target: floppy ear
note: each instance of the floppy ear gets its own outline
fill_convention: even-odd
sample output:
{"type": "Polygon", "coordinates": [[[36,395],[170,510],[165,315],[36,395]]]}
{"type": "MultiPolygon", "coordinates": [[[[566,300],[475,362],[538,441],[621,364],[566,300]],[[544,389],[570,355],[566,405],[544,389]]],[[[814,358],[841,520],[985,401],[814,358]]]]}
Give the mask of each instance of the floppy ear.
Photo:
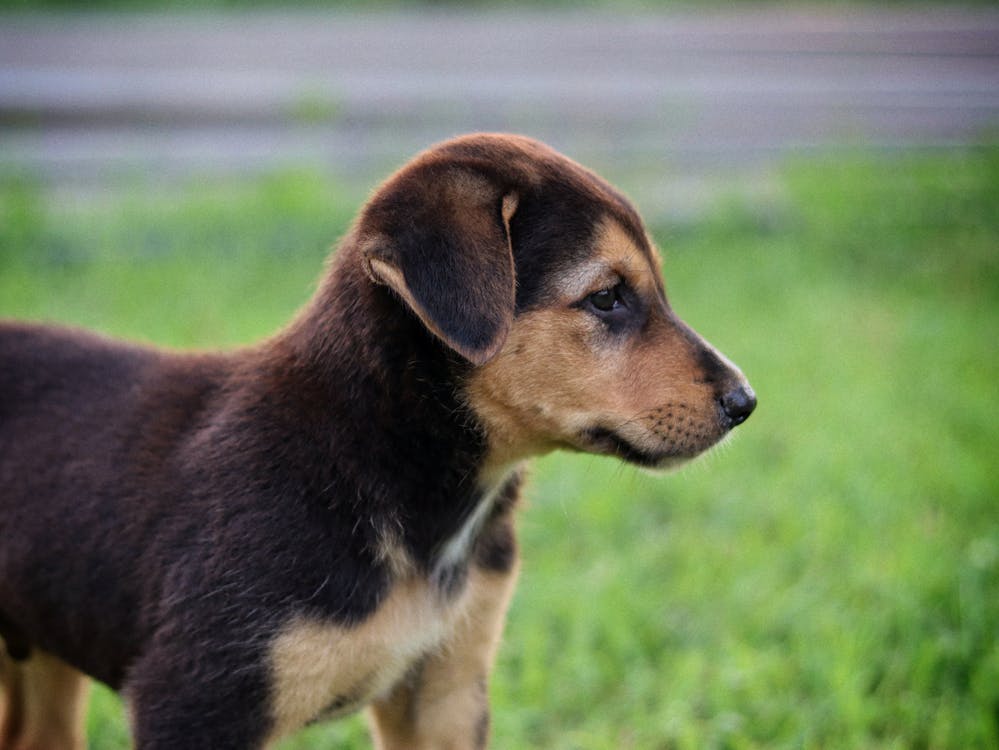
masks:
{"type": "Polygon", "coordinates": [[[515,276],[508,224],[518,204],[516,193],[504,193],[489,180],[464,168],[405,170],[375,195],[361,220],[361,250],[372,279],[393,289],[433,334],[475,365],[484,364],[501,349],[513,320],[515,300],[515,276]]]}

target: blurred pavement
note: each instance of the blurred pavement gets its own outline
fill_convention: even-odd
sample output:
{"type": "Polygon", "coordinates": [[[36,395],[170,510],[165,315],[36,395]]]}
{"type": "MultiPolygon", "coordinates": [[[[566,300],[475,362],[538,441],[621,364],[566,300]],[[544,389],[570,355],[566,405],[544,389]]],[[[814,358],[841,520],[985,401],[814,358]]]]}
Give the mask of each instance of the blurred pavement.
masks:
{"type": "Polygon", "coordinates": [[[168,185],[199,177],[304,166],[320,169],[363,190],[414,152],[449,135],[472,130],[511,130],[542,138],[620,183],[648,213],[678,215],[696,210],[723,189],[766,194],[774,165],[787,155],[845,149],[953,148],[995,139],[999,131],[999,8],[914,7],[883,9],[846,5],[828,9],[734,9],[626,16],[596,11],[444,11],[372,13],[262,12],[248,14],[0,16],[0,170],[27,170],[56,187],[86,190],[133,184],[168,185]]]}

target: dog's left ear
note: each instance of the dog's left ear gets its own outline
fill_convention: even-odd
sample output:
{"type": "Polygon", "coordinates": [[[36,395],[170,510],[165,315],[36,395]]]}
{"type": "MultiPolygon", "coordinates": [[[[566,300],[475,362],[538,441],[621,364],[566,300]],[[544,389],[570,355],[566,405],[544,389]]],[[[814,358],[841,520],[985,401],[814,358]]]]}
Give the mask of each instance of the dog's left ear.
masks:
{"type": "Polygon", "coordinates": [[[433,334],[472,363],[480,366],[493,357],[503,345],[512,324],[515,302],[515,272],[508,225],[519,201],[515,192],[505,192],[481,175],[464,168],[404,171],[379,191],[369,204],[360,222],[360,242],[367,269],[374,280],[393,289],[433,334]]]}

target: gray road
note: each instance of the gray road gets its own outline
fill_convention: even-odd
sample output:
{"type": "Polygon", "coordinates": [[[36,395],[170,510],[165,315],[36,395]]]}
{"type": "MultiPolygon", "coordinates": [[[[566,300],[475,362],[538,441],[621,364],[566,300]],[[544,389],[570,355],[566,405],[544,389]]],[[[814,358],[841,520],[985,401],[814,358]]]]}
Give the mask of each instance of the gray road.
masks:
{"type": "Polygon", "coordinates": [[[846,6],[828,10],[728,10],[648,16],[624,16],[593,12],[394,13],[375,15],[257,13],[250,15],[0,17],[0,164],[30,170],[57,184],[88,186],[143,178],[168,181],[196,174],[253,171],[303,164],[327,170],[362,185],[414,151],[442,137],[469,130],[516,130],[543,138],[643,193],[654,211],[697,201],[709,182],[745,179],[764,190],[766,171],[785,154],[844,148],[961,147],[999,134],[999,10],[930,8],[874,10],[846,6]]]}

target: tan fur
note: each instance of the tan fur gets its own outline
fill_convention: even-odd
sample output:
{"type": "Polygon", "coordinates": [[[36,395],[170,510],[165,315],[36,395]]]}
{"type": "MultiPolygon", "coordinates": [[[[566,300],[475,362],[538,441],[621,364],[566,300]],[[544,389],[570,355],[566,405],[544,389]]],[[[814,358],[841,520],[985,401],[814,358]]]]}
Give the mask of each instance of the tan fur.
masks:
{"type": "Polygon", "coordinates": [[[85,749],[84,728],[89,680],[82,674],[48,653],[36,650],[30,658],[20,663],[7,658],[0,649],[0,750],[81,750],[85,749]]]}
{"type": "Polygon", "coordinates": [[[438,649],[452,634],[457,622],[467,617],[470,604],[478,601],[475,580],[456,601],[442,601],[440,593],[418,576],[397,583],[372,617],[355,627],[347,627],[300,619],[288,626],[272,645],[270,661],[275,687],[272,699],[274,726],[272,740],[284,735],[321,716],[335,716],[351,712],[388,690],[420,659],[438,649]],[[332,705],[334,710],[324,714],[332,705]]]}
{"type": "Polygon", "coordinates": [[[596,250],[595,259],[603,263],[617,275],[627,280],[639,291],[650,298],[661,296],[662,290],[659,255],[638,246],[620,224],[612,220],[605,220],[596,233],[595,246],[596,250]]]}
{"type": "Polygon", "coordinates": [[[470,404],[486,425],[497,462],[511,462],[558,448],[600,450],[584,441],[583,430],[596,424],[610,428],[643,449],[663,454],[662,467],[699,452],[720,438],[714,393],[710,385],[698,382],[695,342],[708,346],[674,316],[666,304],[654,255],[639,247],[617,223],[608,220],[597,234],[595,253],[590,260],[563,273],[552,282],[550,305],[518,315],[500,354],[473,373],[468,388],[470,404]],[[650,312],[648,326],[635,341],[607,336],[599,320],[574,306],[587,295],[623,281],[641,295],[650,312]]]}
{"type": "Polygon", "coordinates": [[[471,570],[466,604],[445,645],[438,651],[431,654],[386,696],[374,701],[370,713],[370,720],[379,750],[460,750],[484,747],[488,735],[487,678],[500,640],[505,614],[513,589],[517,572],[516,567],[507,574],[488,573],[475,568],[471,570]]]}
{"type": "Polygon", "coordinates": [[[383,532],[377,548],[378,559],[385,563],[395,580],[406,580],[415,574],[415,568],[413,562],[401,541],[401,534],[394,532],[383,532]]]}

